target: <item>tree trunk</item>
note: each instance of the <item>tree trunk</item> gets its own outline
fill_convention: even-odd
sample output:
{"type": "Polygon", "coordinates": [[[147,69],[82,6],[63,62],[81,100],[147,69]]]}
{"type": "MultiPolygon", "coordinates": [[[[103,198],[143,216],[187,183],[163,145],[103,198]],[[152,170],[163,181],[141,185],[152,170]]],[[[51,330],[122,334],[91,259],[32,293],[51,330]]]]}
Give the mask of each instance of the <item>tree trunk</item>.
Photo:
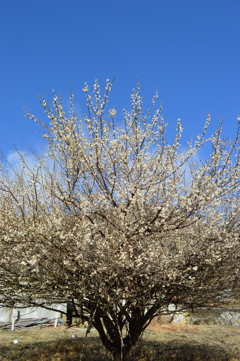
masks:
{"type": "Polygon", "coordinates": [[[114,359],[114,361],[124,361],[124,357],[125,356],[121,355],[121,350],[119,353],[119,351],[113,355],[114,359]]]}

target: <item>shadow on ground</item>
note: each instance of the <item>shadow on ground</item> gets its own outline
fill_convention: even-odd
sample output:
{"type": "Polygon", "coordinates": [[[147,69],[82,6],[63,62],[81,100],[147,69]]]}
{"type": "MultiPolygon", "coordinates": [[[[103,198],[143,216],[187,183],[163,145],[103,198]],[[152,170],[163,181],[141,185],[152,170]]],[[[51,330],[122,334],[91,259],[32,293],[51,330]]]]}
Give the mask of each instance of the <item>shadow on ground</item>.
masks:
{"type": "MultiPolygon", "coordinates": [[[[101,344],[98,337],[91,337],[83,342],[83,338],[60,340],[52,342],[36,343],[30,345],[4,346],[0,347],[0,361],[61,361],[79,361],[82,353],[82,361],[108,361],[112,360],[111,355],[109,355],[101,344]]],[[[204,344],[189,344],[189,342],[179,341],[159,342],[141,340],[128,357],[126,361],[231,361],[240,360],[240,355],[223,347],[204,344]]]]}

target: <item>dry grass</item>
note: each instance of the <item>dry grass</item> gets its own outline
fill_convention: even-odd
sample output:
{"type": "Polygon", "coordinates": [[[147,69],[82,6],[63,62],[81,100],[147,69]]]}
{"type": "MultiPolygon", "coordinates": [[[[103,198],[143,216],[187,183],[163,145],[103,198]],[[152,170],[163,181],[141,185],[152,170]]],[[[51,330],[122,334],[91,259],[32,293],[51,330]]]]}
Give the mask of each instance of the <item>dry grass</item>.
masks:
{"type": "MultiPolygon", "coordinates": [[[[129,356],[128,361],[208,361],[233,361],[240,360],[240,328],[228,326],[190,326],[178,324],[179,325],[161,325],[155,320],[146,331],[143,338],[129,356]]],[[[10,332],[8,331],[0,331],[0,361],[75,361],[79,361],[82,350],[85,333],[77,328],[66,329],[62,326],[55,329],[53,328],[10,332]],[[13,344],[13,339],[18,339],[18,344],[13,344]],[[76,337],[72,338],[73,333],[76,337]]],[[[111,357],[102,346],[96,331],[92,331],[88,337],[84,346],[82,361],[110,361],[111,357]]]]}
{"type": "Polygon", "coordinates": [[[106,360],[106,353],[97,335],[97,331],[92,331],[85,341],[85,331],[80,331],[76,328],[67,329],[65,326],[60,326],[62,327],[19,331],[9,332],[11,331],[0,331],[0,361],[17,361],[42,361],[49,360],[54,361],[67,360],[65,361],[79,360],[79,358],[83,348],[83,340],[84,342],[84,356],[81,361],[83,361],[96,359],[95,355],[98,355],[100,360],[106,360]],[[18,340],[18,344],[13,344],[13,340],[18,340]],[[77,337],[72,338],[72,334],[77,337]],[[100,357],[104,352],[104,357],[100,357]]]}

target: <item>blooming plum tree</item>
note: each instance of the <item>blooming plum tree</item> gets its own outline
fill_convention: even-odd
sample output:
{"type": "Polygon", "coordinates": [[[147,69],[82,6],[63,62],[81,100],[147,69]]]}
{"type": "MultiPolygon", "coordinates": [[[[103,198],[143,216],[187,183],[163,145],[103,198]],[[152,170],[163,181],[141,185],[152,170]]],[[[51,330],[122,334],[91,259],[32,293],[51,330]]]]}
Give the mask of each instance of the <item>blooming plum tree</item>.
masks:
{"type": "Polygon", "coordinates": [[[0,296],[3,304],[8,305],[18,302],[28,305],[39,304],[49,308],[51,303],[71,301],[77,315],[94,326],[98,332],[103,344],[113,355],[115,361],[123,360],[154,317],[167,311],[169,304],[179,305],[183,308],[199,306],[208,306],[224,301],[223,293],[227,288],[233,297],[239,297],[239,280],[240,246],[239,225],[240,158],[239,151],[239,127],[234,141],[222,138],[222,125],[206,140],[206,133],[211,118],[208,114],[202,133],[195,142],[190,141],[184,150],[180,146],[182,127],[178,119],[176,136],[172,145],[168,143],[166,137],[166,126],[159,107],[154,111],[157,98],[156,92],[149,110],[144,113],[139,83],[131,96],[131,111],[123,110],[122,118],[114,108],[107,110],[112,83],[107,81],[104,94],[101,98],[99,83],[95,81],[92,97],[86,83],[84,89],[87,101],[87,114],[80,120],[73,111],[74,96],[70,93],[70,108],[68,116],[64,111],[62,100],[54,94],[50,107],[44,98],[39,100],[48,118],[47,122],[42,122],[28,112],[27,116],[36,121],[43,129],[43,136],[48,142],[48,155],[39,156],[37,166],[30,168],[21,153],[22,167],[11,176],[2,168],[0,182],[0,296]],[[212,147],[207,161],[197,158],[198,152],[208,142],[212,147]]]}

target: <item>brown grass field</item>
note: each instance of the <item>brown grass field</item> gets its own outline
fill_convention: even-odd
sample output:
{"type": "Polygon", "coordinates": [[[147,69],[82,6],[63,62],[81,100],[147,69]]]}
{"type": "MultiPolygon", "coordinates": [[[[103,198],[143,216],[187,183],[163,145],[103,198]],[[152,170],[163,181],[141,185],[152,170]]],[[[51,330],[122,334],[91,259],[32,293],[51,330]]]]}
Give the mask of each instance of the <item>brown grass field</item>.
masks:
{"type": "MultiPolygon", "coordinates": [[[[240,360],[240,327],[224,326],[191,326],[180,324],[168,324],[162,325],[155,319],[146,331],[138,344],[127,359],[131,361],[221,361],[233,361],[240,360]]],[[[46,328],[18,331],[0,331],[0,361],[77,361],[110,361],[111,357],[105,350],[101,343],[96,331],[93,329],[86,339],[85,332],[76,327],[68,329],[64,326],[46,328]],[[13,340],[18,340],[17,344],[13,344],[13,340]],[[74,339],[71,335],[75,335],[74,339]]]]}

